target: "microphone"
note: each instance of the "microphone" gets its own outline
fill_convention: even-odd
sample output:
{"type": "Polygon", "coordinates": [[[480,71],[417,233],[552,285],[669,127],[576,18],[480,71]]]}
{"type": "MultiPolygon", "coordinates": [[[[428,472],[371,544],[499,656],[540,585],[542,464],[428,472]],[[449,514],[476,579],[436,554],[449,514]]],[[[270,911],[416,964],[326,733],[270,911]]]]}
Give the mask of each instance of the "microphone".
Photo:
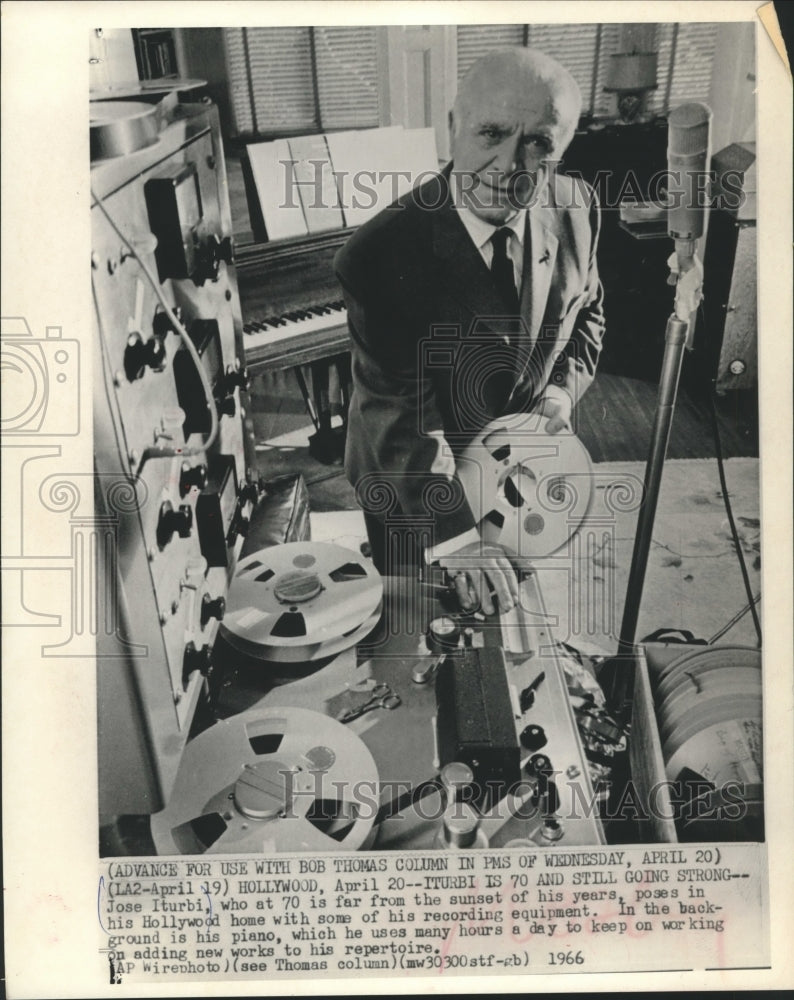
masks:
{"type": "Polygon", "coordinates": [[[710,158],[711,127],[712,113],[710,108],[698,101],[679,106],[670,113],[668,120],[668,233],[674,240],[680,271],[686,270],[694,255],[696,241],[703,235],[706,210],[710,200],[708,165],[710,158]]]}

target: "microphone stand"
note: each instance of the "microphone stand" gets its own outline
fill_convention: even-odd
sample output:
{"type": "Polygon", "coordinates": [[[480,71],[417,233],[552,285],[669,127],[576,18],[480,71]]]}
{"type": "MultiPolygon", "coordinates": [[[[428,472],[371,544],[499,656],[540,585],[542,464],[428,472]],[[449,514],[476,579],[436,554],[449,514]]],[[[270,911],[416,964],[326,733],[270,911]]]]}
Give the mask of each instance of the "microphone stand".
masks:
{"type": "Polygon", "coordinates": [[[668,118],[668,172],[674,184],[668,194],[675,194],[668,209],[668,231],[675,241],[677,272],[675,306],[666,326],[665,345],[651,444],[646,467],[642,504],[640,508],[617,653],[609,665],[611,680],[610,702],[617,720],[623,724],[630,716],[634,682],[636,631],[658,500],[682,365],[684,347],[692,347],[691,332],[694,328],[695,311],[700,298],[700,285],[692,282],[688,276],[699,280],[695,255],[696,240],[703,234],[704,221],[703,180],[709,157],[712,111],[704,104],[693,102],[674,109],[668,118]]]}
{"type": "MultiPolygon", "coordinates": [[[[665,345],[650,447],[645,472],[642,502],[639,513],[625,601],[610,699],[617,721],[622,725],[630,715],[634,676],[634,644],[663,471],[670,435],[685,347],[691,346],[690,330],[694,328],[694,313],[688,323],[673,312],[668,319],[665,334],[665,345]]],[[[676,248],[679,264],[678,291],[683,274],[693,265],[694,241],[676,239],[676,248]]]]}

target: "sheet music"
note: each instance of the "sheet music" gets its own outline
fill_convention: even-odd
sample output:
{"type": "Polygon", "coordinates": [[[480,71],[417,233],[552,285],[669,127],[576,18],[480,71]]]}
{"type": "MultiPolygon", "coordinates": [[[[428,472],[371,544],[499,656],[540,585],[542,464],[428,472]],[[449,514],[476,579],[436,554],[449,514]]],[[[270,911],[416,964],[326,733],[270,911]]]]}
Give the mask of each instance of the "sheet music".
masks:
{"type": "Polygon", "coordinates": [[[295,180],[308,232],[314,233],[343,227],[343,219],[325,135],[308,135],[287,140],[294,163],[295,180]]]}
{"type": "Polygon", "coordinates": [[[274,240],[307,235],[308,229],[302,203],[298,193],[292,154],[287,140],[251,144],[246,147],[256,188],[269,239],[274,240]]]}

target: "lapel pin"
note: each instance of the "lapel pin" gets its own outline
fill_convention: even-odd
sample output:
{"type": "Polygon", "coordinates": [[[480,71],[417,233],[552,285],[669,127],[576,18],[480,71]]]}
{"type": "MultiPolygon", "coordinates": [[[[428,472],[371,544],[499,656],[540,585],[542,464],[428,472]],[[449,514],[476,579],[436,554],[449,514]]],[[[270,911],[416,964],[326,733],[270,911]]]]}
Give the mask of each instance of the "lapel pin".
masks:
{"type": "Polygon", "coordinates": [[[546,249],[540,258],[539,257],[538,263],[548,263],[550,260],[550,252],[546,249]]]}

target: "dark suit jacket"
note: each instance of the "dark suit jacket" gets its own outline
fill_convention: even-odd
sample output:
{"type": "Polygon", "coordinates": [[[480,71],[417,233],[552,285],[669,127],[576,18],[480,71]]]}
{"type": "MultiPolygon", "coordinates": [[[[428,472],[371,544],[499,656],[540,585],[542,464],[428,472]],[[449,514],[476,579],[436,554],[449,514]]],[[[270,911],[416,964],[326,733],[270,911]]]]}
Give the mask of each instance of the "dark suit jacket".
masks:
{"type": "Polygon", "coordinates": [[[519,318],[510,317],[487,267],[451,203],[447,167],[443,174],[407,194],[360,228],[337,254],[335,268],[345,296],[352,339],[353,396],[350,404],[345,467],[364,509],[382,516],[390,510],[413,516],[429,514],[434,520],[433,542],[437,544],[472,527],[475,521],[454,475],[454,457],[487,422],[503,413],[528,411],[550,383],[563,387],[576,402],[594,375],[604,329],[601,288],[595,259],[599,220],[594,194],[584,182],[563,176],[552,177],[538,204],[529,210],[524,245],[524,269],[519,318]]]}

